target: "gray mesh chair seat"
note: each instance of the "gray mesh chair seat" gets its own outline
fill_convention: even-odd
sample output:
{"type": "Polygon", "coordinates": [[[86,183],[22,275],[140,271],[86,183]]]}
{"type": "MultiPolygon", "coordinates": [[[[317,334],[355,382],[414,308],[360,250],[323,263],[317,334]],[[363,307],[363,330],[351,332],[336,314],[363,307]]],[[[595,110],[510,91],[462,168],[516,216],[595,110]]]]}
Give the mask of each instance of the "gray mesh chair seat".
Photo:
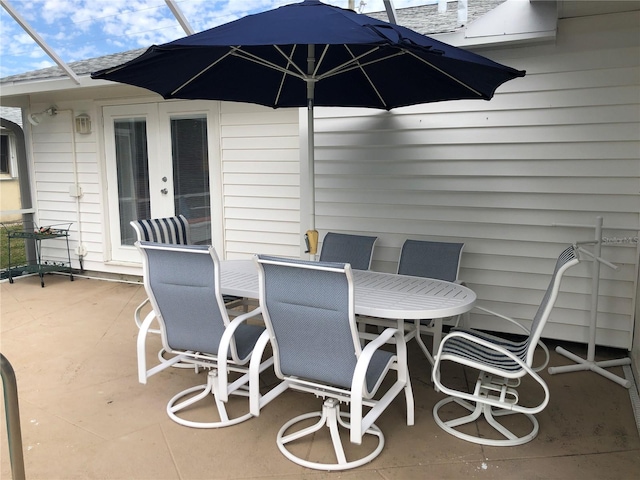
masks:
{"type": "Polygon", "coordinates": [[[323,240],[321,252],[319,260],[323,262],[330,262],[349,263],[353,269],[362,270],[369,270],[371,263],[373,250],[377,237],[357,235],[343,234],[328,232],[325,236],[323,240]]]}
{"type": "Polygon", "coordinates": [[[455,328],[443,339],[436,356],[433,371],[433,380],[436,388],[449,396],[434,405],[433,413],[437,424],[447,432],[461,439],[475,443],[494,446],[506,446],[519,445],[532,440],[537,435],[539,428],[538,422],[534,415],[545,408],[549,400],[549,388],[537,372],[544,369],[549,359],[548,349],[540,340],[543,329],[548,320],[558,294],[562,277],[567,269],[578,263],[577,249],[573,246],[564,250],[559,256],[550,282],[530,328],[526,328],[513,319],[480,307],[476,308],[510,322],[518,327],[526,334],[522,340],[513,340],[471,329],[455,328]],[[441,368],[446,361],[480,371],[473,392],[458,389],[443,382],[441,368]],[[522,403],[517,390],[522,378],[528,375],[543,389],[544,397],[537,405],[531,406],[522,403]],[[482,416],[497,434],[492,436],[466,433],[457,428],[476,421],[482,416]],[[527,429],[517,422],[507,425],[497,419],[516,414],[524,415],[529,421],[531,428],[527,429]],[[534,354],[539,344],[546,356],[542,366],[533,367],[534,354]],[[452,403],[457,404],[464,415],[445,420],[453,415],[451,408],[441,408],[452,403]]]}
{"type": "Polygon", "coordinates": [[[219,261],[212,246],[172,245],[149,242],[135,242],[143,258],[144,285],[153,309],[142,322],[138,335],[137,348],[139,381],[144,384],[149,377],[179,362],[193,368],[208,370],[207,383],[189,388],[177,394],[168,401],[167,412],[170,418],[180,424],[197,428],[217,428],[235,424],[253,417],[251,412],[232,418],[227,413],[225,402],[229,400],[229,395],[239,395],[248,399],[252,385],[257,389],[259,374],[273,363],[273,359],[269,358],[260,363],[268,337],[263,335],[264,327],[247,323],[249,319],[260,314],[260,309],[240,315],[231,321],[219,290],[220,280],[219,261]],[[164,351],[174,356],[147,370],[146,364],[146,337],[154,318],[159,324],[164,351]],[[193,405],[212,393],[218,413],[207,420],[187,420],[181,415],[193,405]],[[249,363],[256,348],[259,353],[251,371],[249,363]],[[227,382],[230,371],[240,377],[232,383],[227,382]]]}
{"type": "Polygon", "coordinates": [[[391,328],[387,329],[364,348],[361,347],[355,320],[353,279],[350,265],[342,263],[316,262],[257,256],[260,275],[260,304],[274,354],[274,371],[287,388],[312,393],[325,399],[322,412],[314,412],[298,416],[286,423],[279,431],[276,440],[279,449],[290,460],[305,467],[323,470],[342,470],[359,466],[371,461],[381,452],[384,444],[384,436],[374,422],[400,393],[404,392],[407,406],[407,425],[413,425],[413,401],[407,367],[406,349],[403,333],[391,328]],[[336,458],[336,463],[326,463],[299,457],[292,452],[289,443],[314,442],[314,433],[325,426],[329,426],[336,458]],[[349,430],[351,443],[360,444],[364,435],[371,435],[378,440],[374,451],[358,459],[347,459],[338,430],[340,426],[349,430]],[[374,398],[391,369],[396,371],[396,380],[378,400],[374,398]],[[297,424],[313,418],[319,418],[311,427],[299,429],[297,424]],[[395,353],[381,349],[391,339],[395,340],[395,353]],[[350,413],[340,412],[340,402],[350,405],[350,413]]]}

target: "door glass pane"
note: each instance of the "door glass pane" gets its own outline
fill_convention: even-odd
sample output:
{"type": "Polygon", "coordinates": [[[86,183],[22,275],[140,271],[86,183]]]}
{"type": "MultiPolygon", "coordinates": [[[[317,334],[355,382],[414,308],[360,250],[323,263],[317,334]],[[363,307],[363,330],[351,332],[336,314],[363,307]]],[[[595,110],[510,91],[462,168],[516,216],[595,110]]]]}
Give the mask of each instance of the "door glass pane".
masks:
{"type": "Polygon", "coordinates": [[[119,206],[121,245],[133,245],[137,238],[133,229],[130,225],[130,221],[143,218],[150,218],[151,211],[150,204],[146,120],[142,118],[132,118],[114,120],[119,206]]]}
{"type": "Polygon", "coordinates": [[[188,219],[191,229],[191,239],[193,244],[211,244],[211,215],[208,158],[207,125],[206,116],[196,118],[171,118],[172,153],[175,209],[176,214],[182,214],[188,219]]]}

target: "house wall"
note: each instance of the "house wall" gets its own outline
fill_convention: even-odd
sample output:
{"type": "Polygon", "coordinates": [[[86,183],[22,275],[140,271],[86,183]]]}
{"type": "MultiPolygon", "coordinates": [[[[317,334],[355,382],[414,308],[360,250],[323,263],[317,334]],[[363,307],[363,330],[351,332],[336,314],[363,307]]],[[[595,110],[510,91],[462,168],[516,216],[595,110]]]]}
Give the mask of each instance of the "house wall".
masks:
{"type": "MultiPolygon", "coordinates": [[[[90,135],[75,134],[73,121],[75,114],[91,111],[95,120],[95,113],[90,102],[82,101],[67,101],[52,95],[46,103],[36,103],[31,106],[31,111],[41,111],[55,103],[58,107],[58,114],[52,117],[45,117],[39,125],[35,126],[25,123],[29,133],[26,137],[28,156],[31,166],[31,190],[34,196],[35,220],[38,226],[71,224],[70,231],[70,242],[72,265],[75,269],[80,267],[78,257],[73,251],[81,243],[87,247],[89,263],[98,268],[102,265],[104,245],[103,239],[102,178],[98,152],[96,125],[90,135]],[[70,195],[70,186],[81,185],[82,195],[79,199],[70,195]]],[[[65,239],[52,239],[42,243],[43,260],[66,261],[67,254],[65,239]]]]}
{"type": "Polygon", "coordinates": [[[13,222],[18,221],[22,216],[18,213],[1,213],[10,210],[19,210],[21,207],[19,180],[8,175],[2,175],[0,178],[0,222],[13,222]]]}
{"type": "MultiPolygon", "coordinates": [[[[525,321],[532,318],[547,286],[557,256],[569,243],[594,239],[595,229],[552,226],[556,224],[594,225],[598,215],[603,217],[605,226],[638,227],[640,219],[640,83],[640,12],[560,20],[556,43],[479,52],[502,63],[527,71],[527,76],[504,84],[491,102],[475,101],[446,102],[381,112],[338,109],[316,109],[316,223],[321,239],[327,230],[378,235],[372,269],[395,272],[402,242],[407,238],[465,242],[460,276],[477,294],[481,305],[525,321]]],[[[637,236],[638,232],[606,229],[603,235],[614,240],[603,248],[603,257],[621,266],[618,272],[602,266],[597,337],[597,343],[630,349],[633,330],[634,302],[637,295],[637,240],[619,244],[617,239],[637,236]]],[[[591,262],[587,260],[568,272],[545,336],[587,343],[590,314],[591,262]]],[[[473,325],[504,331],[504,324],[474,312],[473,325]]]]}
{"type": "Polygon", "coordinates": [[[275,110],[254,105],[223,102],[221,106],[222,164],[225,229],[225,249],[227,259],[246,258],[256,252],[295,257],[299,255],[300,235],[300,178],[298,109],[283,109],[275,110]]]}
{"type": "MultiPolygon", "coordinates": [[[[220,108],[221,164],[214,167],[221,169],[223,187],[224,233],[224,253],[227,258],[246,258],[255,252],[297,256],[299,251],[299,170],[298,109],[278,110],[247,104],[222,103],[220,108]]],[[[105,157],[101,132],[101,105],[156,102],[158,98],[125,96],[118,100],[97,91],[83,99],[70,99],[68,93],[46,95],[46,102],[37,96],[30,107],[32,111],[40,111],[52,104],[58,105],[58,115],[46,118],[38,127],[29,126],[31,132],[29,148],[34,175],[32,191],[36,193],[36,216],[39,225],[71,223],[72,266],[80,268],[79,258],[74,250],[80,243],[87,249],[83,264],[85,270],[127,274],[140,274],[140,265],[108,262],[109,221],[106,200],[107,193],[105,157]],[[92,134],[86,135],[75,134],[72,120],[78,113],[88,113],[93,120],[92,134]],[[76,183],[82,188],[82,195],[77,202],[69,193],[69,188],[76,183]]],[[[66,258],[66,245],[61,239],[43,243],[43,258],[62,261],[66,258]]]]}

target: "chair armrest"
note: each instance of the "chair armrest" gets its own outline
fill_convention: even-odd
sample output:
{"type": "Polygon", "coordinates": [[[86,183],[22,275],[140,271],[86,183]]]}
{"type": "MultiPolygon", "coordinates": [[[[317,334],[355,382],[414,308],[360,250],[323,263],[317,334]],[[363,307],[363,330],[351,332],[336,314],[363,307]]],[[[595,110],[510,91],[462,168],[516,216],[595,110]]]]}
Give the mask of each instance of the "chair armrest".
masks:
{"type": "MultiPolygon", "coordinates": [[[[442,357],[442,352],[447,342],[456,337],[463,338],[471,342],[489,349],[506,356],[515,362],[541,386],[545,393],[545,398],[538,406],[533,408],[514,405],[492,399],[487,396],[482,402],[499,408],[512,410],[520,412],[537,413],[543,410],[546,406],[549,400],[549,392],[548,387],[542,378],[538,375],[534,369],[530,367],[519,358],[505,348],[468,333],[459,331],[453,331],[446,336],[441,343],[437,354],[435,360],[432,372],[432,379],[437,389],[445,394],[474,402],[478,401],[477,397],[469,393],[447,387],[440,381],[440,365],[442,357]]],[[[484,370],[481,364],[471,361],[467,362],[459,362],[466,365],[480,370],[484,370]]],[[[510,378],[501,373],[506,378],[510,378]]]]}
{"type": "Polygon", "coordinates": [[[390,339],[395,336],[395,341],[397,352],[398,362],[404,361],[406,365],[406,344],[403,333],[395,328],[386,328],[383,332],[366,345],[359,356],[353,376],[351,388],[352,396],[357,391],[361,393],[365,398],[369,398],[373,392],[368,391],[366,385],[366,374],[371,360],[375,352],[384,345],[388,344],[390,339]]]}
{"type": "MultiPolygon", "coordinates": [[[[150,302],[149,298],[146,298],[136,309],[134,313],[134,318],[135,322],[139,329],[141,326],[143,321],[142,316],[142,312],[143,308],[147,306],[150,302]]],[[[148,332],[151,333],[160,334],[160,329],[149,329],[148,332]]]]}
{"type": "MultiPolygon", "coordinates": [[[[407,351],[404,333],[396,328],[386,328],[382,333],[366,345],[358,359],[352,381],[350,392],[351,421],[350,442],[360,445],[362,438],[362,433],[368,429],[392,400],[398,394],[410,384],[407,363],[407,351]],[[375,352],[380,349],[383,345],[388,344],[392,337],[395,337],[396,353],[396,364],[393,368],[397,369],[398,379],[394,384],[378,401],[375,407],[370,410],[363,419],[363,399],[371,399],[378,389],[380,382],[369,393],[366,382],[366,374],[371,360],[375,352]]],[[[413,425],[413,404],[412,400],[407,399],[407,425],[413,425]]],[[[387,375],[383,375],[381,380],[387,375]]]]}
{"type": "MultiPolygon", "coordinates": [[[[138,377],[139,383],[146,384],[147,375],[146,368],[146,336],[149,330],[150,323],[155,319],[155,312],[151,311],[139,325],[139,330],[137,340],[138,377]]],[[[139,310],[150,300],[146,299],[136,310],[136,316],[139,316],[139,310]]]]}
{"type": "MultiPolygon", "coordinates": [[[[260,306],[250,312],[240,315],[233,319],[225,329],[220,341],[217,355],[218,373],[219,386],[226,386],[228,381],[228,355],[233,337],[238,327],[249,319],[263,313],[260,306]]],[[[218,394],[220,400],[224,402],[228,400],[227,388],[220,388],[218,394]]],[[[250,356],[242,362],[238,364],[244,364],[249,361],[251,356],[250,356]]]]}
{"type": "Polygon", "coordinates": [[[512,318],[507,316],[485,308],[477,305],[474,308],[485,312],[505,320],[515,325],[516,326],[528,335],[531,331],[519,322],[512,318]]]}
{"type": "Polygon", "coordinates": [[[134,313],[134,317],[136,325],[140,328],[143,322],[143,319],[141,318],[142,310],[149,302],[149,298],[146,298],[136,309],[134,313]]]}
{"type": "Polygon", "coordinates": [[[141,325],[138,333],[137,342],[138,379],[141,384],[146,384],[147,378],[179,362],[183,359],[183,355],[177,355],[168,360],[165,361],[148,370],[146,368],[146,337],[149,332],[154,332],[149,328],[156,316],[154,310],[151,310],[147,315],[141,325]]]}

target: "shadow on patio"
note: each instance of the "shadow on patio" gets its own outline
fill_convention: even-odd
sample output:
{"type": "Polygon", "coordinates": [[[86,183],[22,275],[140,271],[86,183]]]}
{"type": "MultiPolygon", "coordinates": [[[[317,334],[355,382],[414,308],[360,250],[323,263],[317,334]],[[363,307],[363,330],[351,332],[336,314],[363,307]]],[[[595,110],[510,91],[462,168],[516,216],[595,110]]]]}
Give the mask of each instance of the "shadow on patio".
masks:
{"type": "MultiPolygon", "coordinates": [[[[146,386],[137,383],[135,349],[137,330],[133,320],[133,310],[146,296],[142,285],[82,278],[71,282],[63,275],[50,275],[42,289],[37,276],[17,279],[14,284],[1,283],[1,350],[14,367],[18,383],[26,476],[30,479],[108,479],[319,478],[384,479],[441,478],[580,478],[617,479],[634,478],[640,470],[640,439],[628,390],[589,371],[550,376],[547,372],[542,373],[552,392],[549,406],[537,416],[541,425],[538,437],[524,446],[502,448],[481,446],[459,440],[443,432],[434,422],[431,408],[443,396],[435,392],[429,382],[430,367],[414,341],[409,344],[410,368],[416,404],[416,425],[406,427],[404,402],[400,397],[378,422],[387,440],[382,454],[370,464],[342,473],[317,472],[297,466],[282,456],[275,445],[275,435],[283,423],[297,414],[320,409],[321,401],[303,393],[287,392],[263,409],[261,416],[235,426],[217,430],[195,430],[175,424],[165,413],[166,403],[177,391],[205,381],[203,372],[196,381],[192,370],[171,369],[151,378],[146,386]]],[[[1,478],[11,478],[5,423],[2,422],[1,478]]],[[[598,359],[619,358],[621,351],[599,348],[598,359]]],[[[552,352],[551,365],[564,365],[569,361],[552,352]]],[[[583,356],[587,347],[571,344],[571,350],[583,356]]],[[[449,372],[466,381],[464,370],[449,372]]],[[[620,367],[611,370],[619,375],[625,375],[620,367]]],[[[159,336],[150,339],[160,347],[159,336]]],[[[521,388],[521,396],[527,395],[527,388],[521,388]]],[[[549,341],[550,350],[557,344],[549,341]]]]}

